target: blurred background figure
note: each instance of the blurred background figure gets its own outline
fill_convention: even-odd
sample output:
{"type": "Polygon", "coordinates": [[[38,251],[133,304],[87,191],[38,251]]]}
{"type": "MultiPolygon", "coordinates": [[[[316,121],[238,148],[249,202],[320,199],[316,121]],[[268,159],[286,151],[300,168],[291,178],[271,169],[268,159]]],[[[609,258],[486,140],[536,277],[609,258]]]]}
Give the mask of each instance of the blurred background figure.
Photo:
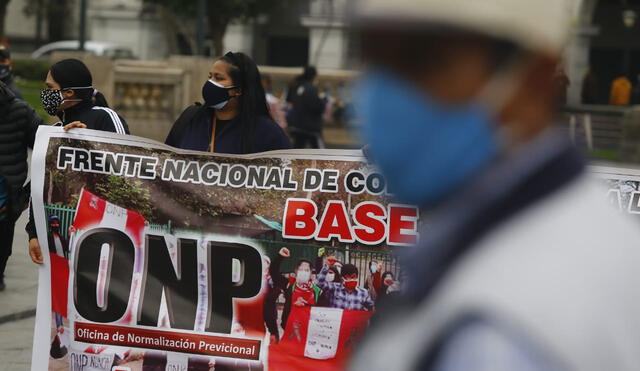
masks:
{"type": "Polygon", "coordinates": [[[16,85],[13,78],[12,73],[12,69],[13,67],[11,59],[11,55],[9,49],[2,45],[0,45],[0,79],[11,91],[17,99],[23,99],[19,89],[16,85]]]}
{"type": "Polygon", "coordinates": [[[622,75],[613,80],[611,84],[611,89],[609,101],[609,104],[616,106],[625,106],[631,104],[631,99],[632,85],[629,79],[626,76],[622,75]]]}
{"type": "Polygon", "coordinates": [[[558,97],[557,101],[559,107],[564,107],[567,103],[567,92],[570,85],[569,78],[561,64],[557,69],[555,77],[557,86],[556,88],[558,92],[558,97]]]}
{"type": "Polygon", "coordinates": [[[556,73],[569,32],[570,0],[487,0],[479,2],[464,0],[362,0],[356,3],[355,14],[366,68],[356,98],[371,159],[386,177],[389,190],[399,202],[420,205],[427,229],[422,232],[419,247],[400,251],[407,277],[401,300],[386,310],[381,309],[352,364],[353,370],[492,370],[637,370],[640,366],[640,321],[636,321],[640,296],[632,294],[640,284],[637,269],[640,263],[640,250],[629,242],[640,238],[638,226],[607,206],[597,181],[584,174],[583,160],[564,135],[552,128],[562,87],[556,73]]]}
{"type": "Polygon", "coordinates": [[[594,72],[589,68],[588,68],[584,76],[582,85],[581,98],[581,103],[586,104],[597,104],[598,100],[598,81],[596,76],[594,72]]]}
{"type": "Polygon", "coordinates": [[[312,148],[324,148],[324,144],[322,139],[323,121],[323,115],[328,102],[324,93],[319,93],[318,87],[315,85],[317,74],[316,68],[312,66],[307,66],[304,70],[303,74],[297,77],[290,87],[287,96],[287,101],[291,107],[287,115],[287,121],[290,132],[293,138],[293,144],[294,148],[306,148],[308,144],[312,148]]]}
{"type": "Polygon", "coordinates": [[[285,129],[287,125],[283,106],[279,98],[274,95],[273,92],[271,82],[271,77],[268,75],[262,75],[262,84],[265,91],[266,100],[269,107],[269,111],[273,119],[281,128],[285,129]]]}

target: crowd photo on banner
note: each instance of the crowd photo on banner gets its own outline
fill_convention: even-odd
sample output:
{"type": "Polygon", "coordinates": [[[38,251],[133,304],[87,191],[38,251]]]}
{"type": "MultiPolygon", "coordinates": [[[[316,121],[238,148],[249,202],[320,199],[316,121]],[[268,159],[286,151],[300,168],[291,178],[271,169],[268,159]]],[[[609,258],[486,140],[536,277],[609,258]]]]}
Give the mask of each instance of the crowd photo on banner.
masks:
{"type": "MultiPolygon", "coordinates": [[[[640,0],[622,1],[622,5],[586,0],[355,0],[347,2],[311,1],[303,5],[246,1],[198,2],[143,1],[140,19],[162,18],[173,47],[185,52],[162,61],[135,60],[136,50],[91,40],[63,41],[36,50],[26,65],[0,32],[0,307],[22,302],[21,287],[13,277],[21,253],[38,276],[35,308],[10,314],[0,311],[0,345],[11,342],[2,325],[35,316],[29,368],[33,371],[251,371],[272,370],[587,371],[640,369],[639,277],[640,252],[632,242],[640,238],[640,168],[634,103],[637,94],[628,76],[636,70],[634,52],[625,49],[623,67],[606,90],[596,88],[596,72],[588,69],[582,84],[570,79],[586,57],[602,72],[606,51],[576,52],[575,35],[604,44],[606,16],[577,21],[587,9],[609,7],[608,14],[622,14],[620,39],[632,39],[640,0]],[[282,14],[290,8],[300,12],[307,39],[281,35],[292,20],[282,14]],[[306,50],[306,58],[282,61],[287,51],[306,50]],[[179,24],[191,13],[200,13],[188,29],[179,24]],[[253,26],[225,39],[226,28],[253,26]],[[330,58],[336,58],[355,69],[335,69],[330,58]],[[43,75],[26,83],[22,75],[43,75]],[[251,48],[243,44],[251,33],[251,48]]],[[[26,5],[23,13],[46,14],[50,33],[60,26],[50,16],[56,7],[45,1],[26,5]]],[[[86,1],[82,0],[79,27],[85,27],[86,1]]],[[[88,14],[102,14],[93,5],[88,14]]]]}

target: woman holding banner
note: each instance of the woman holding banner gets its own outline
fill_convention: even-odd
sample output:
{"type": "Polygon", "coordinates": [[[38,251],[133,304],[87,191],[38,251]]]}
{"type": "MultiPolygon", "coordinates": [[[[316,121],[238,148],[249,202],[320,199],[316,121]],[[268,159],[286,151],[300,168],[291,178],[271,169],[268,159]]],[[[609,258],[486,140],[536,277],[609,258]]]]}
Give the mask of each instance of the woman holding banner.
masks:
{"type": "Polygon", "coordinates": [[[282,129],[270,116],[259,71],[255,63],[246,54],[229,52],[214,62],[209,73],[208,79],[203,86],[202,93],[204,105],[197,103],[187,108],[176,121],[165,141],[166,144],[179,148],[202,151],[233,154],[244,154],[291,148],[291,143],[282,129]]]}
{"type": "MultiPolygon", "coordinates": [[[[56,116],[61,120],[54,125],[63,127],[65,131],[74,128],[84,128],[112,132],[119,134],[129,134],[128,126],[125,120],[109,107],[104,96],[93,87],[92,74],[84,63],[77,59],[65,59],[52,65],[46,77],[45,83],[46,87],[41,93],[41,102],[44,109],[50,116],[56,116]]],[[[30,218],[25,228],[29,237],[29,253],[32,260],[38,264],[43,264],[43,259],[41,249],[38,240],[32,211],[30,208],[30,218]]]]}
{"type": "Polygon", "coordinates": [[[129,130],[126,122],[116,112],[109,108],[105,96],[92,86],[93,82],[91,73],[84,63],[77,59],[65,59],[52,65],[45,80],[46,88],[41,91],[41,101],[44,109],[50,116],[57,116],[61,121],[55,125],[65,126],[65,130],[75,127],[114,132],[120,134],[128,134],[129,130]]]}

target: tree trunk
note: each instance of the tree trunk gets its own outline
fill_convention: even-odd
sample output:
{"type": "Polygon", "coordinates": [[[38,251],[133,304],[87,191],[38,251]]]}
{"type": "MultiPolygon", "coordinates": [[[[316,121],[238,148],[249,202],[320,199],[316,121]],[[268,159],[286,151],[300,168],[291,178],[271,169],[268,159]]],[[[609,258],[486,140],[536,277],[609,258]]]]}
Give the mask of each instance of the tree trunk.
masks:
{"type": "Polygon", "coordinates": [[[69,0],[61,0],[59,1],[53,1],[48,4],[47,14],[48,34],[49,42],[59,41],[65,39],[65,28],[69,25],[68,21],[70,17],[69,0]]]}
{"type": "Polygon", "coordinates": [[[208,19],[208,24],[211,35],[213,47],[213,51],[215,56],[221,56],[225,53],[224,46],[224,35],[225,35],[228,23],[228,19],[221,17],[214,7],[208,7],[207,11],[208,19]]]}
{"type": "Polygon", "coordinates": [[[213,51],[215,56],[221,56],[225,53],[224,46],[224,35],[226,31],[226,27],[225,26],[225,30],[212,30],[212,35],[213,51]]]}
{"type": "Polygon", "coordinates": [[[169,55],[178,54],[179,50],[177,43],[176,31],[175,24],[174,15],[164,6],[160,4],[155,6],[158,13],[162,30],[166,41],[167,42],[169,55]]]}
{"type": "Polygon", "coordinates": [[[5,22],[7,11],[8,4],[11,0],[0,0],[0,43],[4,43],[6,35],[5,34],[5,22]]]}

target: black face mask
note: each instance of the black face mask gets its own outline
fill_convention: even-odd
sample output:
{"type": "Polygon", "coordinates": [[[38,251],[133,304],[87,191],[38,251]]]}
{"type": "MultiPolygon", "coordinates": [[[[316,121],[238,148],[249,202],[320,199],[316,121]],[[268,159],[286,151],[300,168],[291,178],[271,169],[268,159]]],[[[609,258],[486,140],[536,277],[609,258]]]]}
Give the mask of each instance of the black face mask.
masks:
{"type": "Polygon", "coordinates": [[[205,102],[205,106],[220,110],[226,105],[231,98],[229,91],[235,86],[225,87],[211,80],[207,80],[204,84],[202,90],[202,95],[205,102]]]}
{"type": "Polygon", "coordinates": [[[56,234],[59,230],[59,226],[50,226],[50,228],[52,232],[56,232],[56,234]]]}
{"type": "Polygon", "coordinates": [[[7,65],[0,65],[0,81],[6,82],[10,79],[11,75],[10,67],[7,65]]]}

